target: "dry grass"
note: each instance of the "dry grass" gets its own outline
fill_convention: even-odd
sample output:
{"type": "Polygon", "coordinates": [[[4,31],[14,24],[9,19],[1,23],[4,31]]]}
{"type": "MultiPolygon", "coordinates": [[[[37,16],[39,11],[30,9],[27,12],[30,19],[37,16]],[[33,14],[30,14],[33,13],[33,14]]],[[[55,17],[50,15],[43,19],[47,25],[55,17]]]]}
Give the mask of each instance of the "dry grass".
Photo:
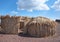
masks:
{"type": "Polygon", "coordinates": [[[20,22],[19,24],[20,19],[19,21],[20,17],[15,16],[11,16],[11,18],[8,14],[7,16],[2,16],[1,19],[1,26],[3,30],[4,33],[13,34],[17,34],[18,33],[18,29],[20,26],[20,22]]]}
{"type": "Polygon", "coordinates": [[[53,21],[44,17],[40,17],[38,18],[33,18],[26,26],[23,32],[23,33],[27,33],[32,36],[41,37],[42,35],[42,37],[54,35],[55,33],[56,22],[53,21]]]}
{"type": "Polygon", "coordinates": [[[43,37],[48,36],[56,34],[55,33],[56,22],[53,21],[49,19],[44,17],[40,17],[32,18],[26,17],[12,16],[7,15],[5,16],[1,16],[1,22],[2,20],[1,26],[3,30],[4,33],[7,33],[11,34],[9,33],[14,34],[18,34],[18,29],[21,30],[22,29],[24,34],[27,33],[31,35],[32,36],[40,37],[43,36],[43,37]],[[23,22],[20,21],[23,20],[23,22]]]}
{"type": "MultiPolygon", "coordinates": [[[[60,42],[60,24],[57,25],[57,27],[56,27],[56,33],[57,35],[53,37],[53,36],[52,37],[46,37],[46,38],[34,38],[34,37],[28,37],[26,36],[26,37],[20,35],[18,36],[18,35],[9,35],[7,34],[5,35],[5,34],[0,34],[0,42],[60,42]]],[[[33,22],[32,21],[36,21],[32,19],[31,21],[29,21],[27,24],[28,26],[27,27],[29,27],[28,29],[30,30],[31,27],[31,31],[33,27],[33,30],[35,30],[34,27],[39,29],[38,27],[40,27],[42,24],[40,24],[41,22],[44,23],[41,20],[40,23],[38,22],[37,24],[33,22]],[[29,24],[29,25],[28,24],[29,24]],[[32,25],[31,25],[32,24],[32,25]],[[36,26],[35,26],[36,25],[36,26]],[[29,26],[30,26],[30,27],[29,26]]],[[[48,19],[49,20],[47,24],[49,25],[49,24],[51,24],[52,30],[55,30],[55,28],[53,29],[53,27],[55,27],[56,23],[53,21],[49,23],[50,20],[48,19]],[[49,24],[48,23],[49,23],[49,24]]],[[[50,28],[47,28],[50,29],[50,28]]],[[[39,33],[39,30],[38,33],[39,33]]],[[[43,26],[42,26],[43,27],[43,26]]],[[[45,27],[44,27],[45,28],[45,27]]],[[[27,29],[27,28],[26,29],[27,29]]],[[[1,29],[0,29],[1,30],[1,29]]]]}

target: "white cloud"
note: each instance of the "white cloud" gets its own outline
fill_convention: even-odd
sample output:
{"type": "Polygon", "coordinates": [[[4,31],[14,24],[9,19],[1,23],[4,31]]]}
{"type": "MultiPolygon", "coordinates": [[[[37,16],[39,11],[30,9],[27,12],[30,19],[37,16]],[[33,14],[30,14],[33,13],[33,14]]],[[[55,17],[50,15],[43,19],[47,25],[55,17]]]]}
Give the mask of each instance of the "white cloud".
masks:
{"type": "Polygon", "coordinates": [[[52,8],[58,11],[60,11],[60,0],[59,0],[55,1],[55,2],[52,6],[52,8]]]}
{"type": "Polygon", "coordinates": [[[38,10],[49,10],[49,6],[48,8],[47,4],[44,3],[48,1],[49,0],[18,0],[17,4],[18,10],[25,10],[29,11],[38,10]]]}
{"type": "Polygon", "coordinates": [[[9,12],[12,14],[18,14],[18,12],[14,11],[9,12]]]}

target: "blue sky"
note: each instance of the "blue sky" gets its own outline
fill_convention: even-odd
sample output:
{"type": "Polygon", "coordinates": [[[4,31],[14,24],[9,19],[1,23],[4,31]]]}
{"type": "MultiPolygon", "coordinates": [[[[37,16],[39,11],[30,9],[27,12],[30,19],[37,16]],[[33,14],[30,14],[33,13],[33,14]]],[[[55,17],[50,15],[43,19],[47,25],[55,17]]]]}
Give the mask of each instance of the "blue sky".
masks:
{"type": "Polygon", "coordinates": [[[27,16],[34,17],[41,16],[49,18],[54,20],[55,19],[60,19],[60,0],[41,0],[43,1],[39,0],[24,0],[26,1],[22,0],[0,0],[0,15],[7,15],[8,14],[12,16],[16,15],[19,16],[27,16]],[[24,3],[24,4],[23,5],[23,3],[24,3]],[[57,6],[57,7],[56,8],[56,6],[57,6]]]}

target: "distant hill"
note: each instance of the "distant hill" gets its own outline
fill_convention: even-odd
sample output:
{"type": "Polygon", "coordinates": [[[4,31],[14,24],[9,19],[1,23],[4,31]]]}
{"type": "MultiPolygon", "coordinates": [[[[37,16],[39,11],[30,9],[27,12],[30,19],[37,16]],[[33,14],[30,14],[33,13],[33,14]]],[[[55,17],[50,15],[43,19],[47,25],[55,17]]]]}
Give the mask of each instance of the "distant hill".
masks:
{"type": "Polygon", "coordinates": [[[60,22],[60,19],[57,19],[54,21],[59,22],[60,22]]]}

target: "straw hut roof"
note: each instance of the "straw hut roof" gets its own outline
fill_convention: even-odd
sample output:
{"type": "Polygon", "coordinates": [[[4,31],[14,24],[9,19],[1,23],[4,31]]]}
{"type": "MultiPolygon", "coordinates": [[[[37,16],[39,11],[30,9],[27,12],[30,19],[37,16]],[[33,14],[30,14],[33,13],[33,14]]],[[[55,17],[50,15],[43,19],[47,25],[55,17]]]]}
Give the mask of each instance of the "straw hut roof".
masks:
{"type": "Polygon", "coordinates": [[[29,23],[31,24],[32,23],[36,23],[43,24],[43,23],[48,25],[52,25],[53,28],[57,23],[56,22],[45,17],[35,17],[37,18],[33,18],[33,20],[29,23]]]}

